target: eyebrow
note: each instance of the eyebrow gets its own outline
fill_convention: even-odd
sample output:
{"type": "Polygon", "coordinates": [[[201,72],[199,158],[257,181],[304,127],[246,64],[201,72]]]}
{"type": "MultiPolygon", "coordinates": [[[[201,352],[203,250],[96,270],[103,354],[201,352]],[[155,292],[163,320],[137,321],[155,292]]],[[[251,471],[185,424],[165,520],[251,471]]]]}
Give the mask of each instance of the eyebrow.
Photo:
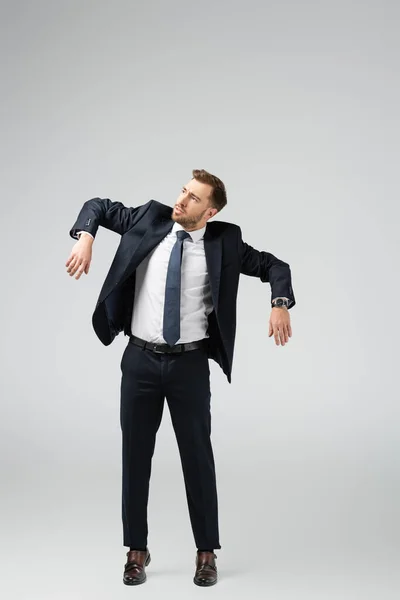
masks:
{"type": "MultiPolygon", "coordinates": [[[[201,201],[201,198],[200,198],[193,193],[194,192],[190,192],[190,194],[200,201],[201,201]]],[[[186,190],[187,190],[186,186],[183,186],[183,189],[186,190]]]]}

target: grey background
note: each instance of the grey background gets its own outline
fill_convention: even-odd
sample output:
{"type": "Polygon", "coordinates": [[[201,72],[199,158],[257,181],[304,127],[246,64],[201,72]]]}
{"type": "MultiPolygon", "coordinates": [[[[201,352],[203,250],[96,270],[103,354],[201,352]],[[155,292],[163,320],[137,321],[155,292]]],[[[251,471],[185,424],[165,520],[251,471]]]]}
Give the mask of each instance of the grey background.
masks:
{"type": "Polygon", "coordinates": [[[393,1],[171,2],[42,1],[1,3],[1,163],[2,283],[1,306],[1,587],[8,598],[29,600],[146,597],[188,598],[201,593],[227,598],[320,599],[397,598],[399,594],[399,503],[398,268],[399,4],[393,1]],[[238,300],[238,329],[231,387],[212,361],[212,434],[219,490],[221,550],[217,551],[220,583],[206,593],[193,586],[195,553],[178,453],[167,406],[157,439],[150,491],[149,514],[151,563],[146,584],[134,591],[121,584],[125,553],[120,516],[121,445],[119,423],[120,358],[127,341],[121,334],[109,348],[102,345],[91,327],[91,314],[119,241],[118,235],[99,228],[90,273],[77,281],[66,274],[65,263],[75,242],[67,235],[84,201],[97,195],[134,206],[154,198],[172,206],[193,168],[206,168],[226,182],[229,204],[217,218],[240,224],[245,241],[290,263],[297,305],[290,311],[294,335],[287,346],[278,348],[268,334],[270,285],[242,276],[238,300]]]}

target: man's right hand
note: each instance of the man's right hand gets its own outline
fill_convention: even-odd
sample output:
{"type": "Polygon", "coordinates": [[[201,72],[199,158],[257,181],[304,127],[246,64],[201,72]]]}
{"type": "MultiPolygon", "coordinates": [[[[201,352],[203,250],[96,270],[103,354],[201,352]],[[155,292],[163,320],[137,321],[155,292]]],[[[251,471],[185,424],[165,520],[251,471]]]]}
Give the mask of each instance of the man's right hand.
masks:
{"type": "Polygon", "coordinates": [[[70,276],[72,276],[77,272],[75,279],[79,279],[83,272],[88,274],[92,256],[92,247],[94,239],[88,234],[82,233],[79,239],[73,247],[70,255],[65,265],[70,276]]]}

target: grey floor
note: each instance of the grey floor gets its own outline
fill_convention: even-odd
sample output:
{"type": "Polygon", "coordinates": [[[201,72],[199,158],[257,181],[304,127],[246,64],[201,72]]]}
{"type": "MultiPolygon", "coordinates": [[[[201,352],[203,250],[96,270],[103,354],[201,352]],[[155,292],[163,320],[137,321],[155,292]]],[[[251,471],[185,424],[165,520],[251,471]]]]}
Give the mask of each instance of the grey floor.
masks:
{"type": "Polygon", "coordinates": [[[23,481],[13,481],[10,474],[2,512],[4,523],[2,533],[3,550],[1,587],[9,600],[80,600],[133,597],[186,599],[199,594],[235,599],[246,597],[253,599],[388,600],[400,598],[399,555],[392,522],[396,507],[387,500],[383,511],[378,486],[379,472],[370,467],[367,475],[326,456],[323,461],[309,458],[306,471],[299,457],[283,455],[279,458],[255,462],[249,471],[240,463],[235,467],[222,460],[219,468],[221,549],[217,551],[219,582],[215,587],[204,590],[193,584],[195,554],[178,459],[164,462],[161,452],[154,460],[149,507],[151,565],[147,569],[147,583],[134,588],[122,585],[122,574],[126,548],[122,547],[119,511],[119,471],[109,469],[102,472],[84,465],[64,470],[37,469],[26,473],[23,481]]]}

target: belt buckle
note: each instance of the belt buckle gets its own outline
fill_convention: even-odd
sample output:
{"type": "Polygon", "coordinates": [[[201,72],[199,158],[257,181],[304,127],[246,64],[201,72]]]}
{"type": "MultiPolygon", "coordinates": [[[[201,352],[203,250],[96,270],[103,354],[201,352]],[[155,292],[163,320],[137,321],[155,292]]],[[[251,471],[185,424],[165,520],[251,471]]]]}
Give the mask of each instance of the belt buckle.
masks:
{"type": "Polygon", "coordinates": [[[158,347],[162,344],[154,344],[153,347],[153,352],[156,353],[165,353],[161,350],[157,350],[157,346],[158,347]]]}

